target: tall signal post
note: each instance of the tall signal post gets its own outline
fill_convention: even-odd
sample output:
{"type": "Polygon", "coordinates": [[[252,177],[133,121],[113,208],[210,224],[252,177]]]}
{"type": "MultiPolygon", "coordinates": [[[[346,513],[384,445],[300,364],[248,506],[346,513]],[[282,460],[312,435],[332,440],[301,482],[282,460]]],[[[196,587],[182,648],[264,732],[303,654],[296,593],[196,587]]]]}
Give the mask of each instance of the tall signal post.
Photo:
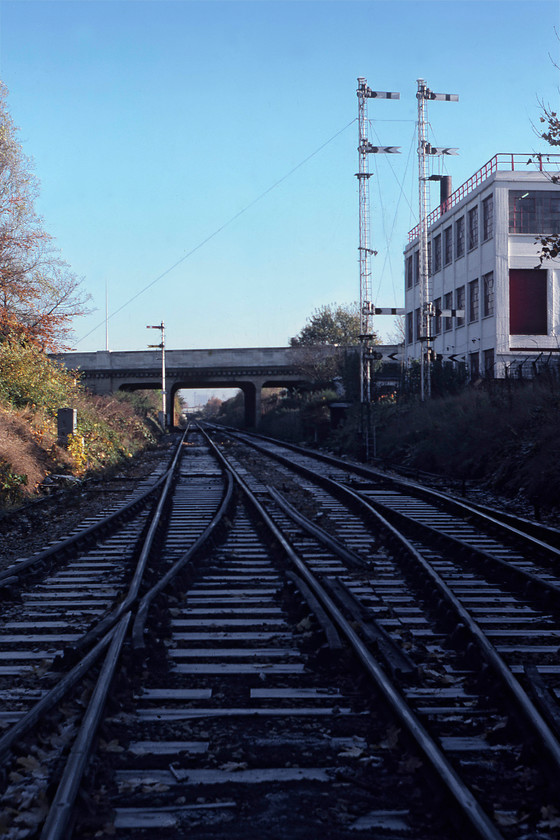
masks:
{"type": "Polygon", "coordinates": [[[427,100],[452,101],[459,101],[458,95],[433,93],[426,85],[424,79],[418,79],[417,99],[418,103],[418,153],[419,175],[419,275],[421,302],[420,340],[422,344],[421,357],[421,400],[431,396],[431,326],[434,309],[428,263],[428,246],[427,227],[428,205],[428,187],[427,162],[430,156],[458,154],[458,150],[454,148],[437,148],[430,145],[427,139],[427,100]]]}
{"type": "Polygon", "coordinates": [[[161,343],[154,345],[148,345],[149,348],[161,349],[161,370],[162,392],[161,424],[165,432],[167,429],[167,419],[166,396],[166,374],[165,351],[165,327],[163,319],[160,325],[147,325],[146,328],[159,330],[161,334],[161,343]]]}
{"type": "Polygon", "coordinates": [[[366,460],[369,458],[370,438],[371,368],[373,349],[373,315],[375,308],[372,302],[371,263],[371,255],[377,253],[370,248],[369,238],[370,224],[369,201],[369,179],[372,174],[368,169],[368,155],[372,153],[399,153],[398,147],[379,147],[371,145],[368,136],[367,102],[368,98],[391,99],[400,99],[400,93],[390,92],[374,91],[368,87],[365,77],[358,77],[357,94],[358,98],[359,162],[359,170],[356,174],[359,185],[359,255],[360,277],[360,376],[361,428],[366,460]]]}

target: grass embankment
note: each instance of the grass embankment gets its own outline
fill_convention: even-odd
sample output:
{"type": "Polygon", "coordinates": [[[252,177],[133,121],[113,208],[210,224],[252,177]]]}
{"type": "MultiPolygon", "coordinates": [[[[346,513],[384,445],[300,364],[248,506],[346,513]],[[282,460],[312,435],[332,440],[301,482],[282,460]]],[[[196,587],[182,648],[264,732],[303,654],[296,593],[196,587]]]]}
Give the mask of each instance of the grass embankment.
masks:
{"type": "Polygon", "coordinates": [[[521,383],[496,381],[481,389],[468,389],[457,395],[416,404],[383,406],[380,411],[377,437],[378,455],[392,461],[423,470],[466,479],[481,480],[491,489],[509,496],[522,496],[539,509],[560,510],[560,384],[556,378],[521,383]]]}
{"type": "Polygon", "coordinates": [[[102,470],[122,462],[156,440],[157,428],[154,420],[157,410],[146,397],[121,393],[106,397],[97,397],[87,393],[74,373],[53,362],[36,348],[9,341],[0,344],[0,508],[16,504],[27,497],[32,496],[49,473],[62,473],[79,476],[102,470]],[[77,408],[77,433],[71,437],[67,449],[57,443],[57,409],[65,407],[77,408]]]}

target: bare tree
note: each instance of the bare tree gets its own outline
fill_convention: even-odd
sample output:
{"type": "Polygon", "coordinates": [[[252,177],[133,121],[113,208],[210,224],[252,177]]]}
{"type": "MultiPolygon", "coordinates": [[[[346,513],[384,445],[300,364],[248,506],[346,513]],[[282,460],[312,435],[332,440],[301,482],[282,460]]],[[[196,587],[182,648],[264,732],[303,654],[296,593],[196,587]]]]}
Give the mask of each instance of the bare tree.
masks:
{"type": "Polygon", "coordinates": [[[7,107],[7,88],[0,82],[0,339],[10,335],[35,342],[45,349],[61,349],[62,343],[71,331],[71,319],[86,312],[86,305],[90,296],[80,289],[81,283],[60,256],[54,246],[52,238],[44,231],[42,220],[36,213],[35,203],[39,190],[39,183],[32,170],[32,162],[24,154],[17,138],[17,131],[7,107]]]}
{"type": "MultiPolygon", "coordinates": [[[[552,110],[551,106],[540,100],[541,115],[540,120],[542,131],[537,130],[538,136],[545,140],[551,146],[560,146],[560,121],[557,111],[552,110]]],[[[546,236],[539,236],[537,240],[541,246],[541,250],[539,254],[540,262],[541,266],[545,260],[557,258],[560,254],[560,231],[546,236]]],[[[551,175],[551,181],[559,186],[560,183],[560,176],[556,175],[551,175]]],[[[556,69],[560,69],[558,64],[551,58],[553,64],[556,69]]]]}

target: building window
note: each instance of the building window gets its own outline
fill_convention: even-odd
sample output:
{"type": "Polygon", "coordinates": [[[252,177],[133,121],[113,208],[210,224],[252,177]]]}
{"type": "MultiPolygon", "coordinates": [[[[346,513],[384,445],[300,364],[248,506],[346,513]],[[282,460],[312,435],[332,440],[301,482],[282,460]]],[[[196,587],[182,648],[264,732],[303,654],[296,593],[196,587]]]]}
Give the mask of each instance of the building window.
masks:
{"type": "Polygon", "coordinates": [[[469,363],[470,379],[477,379],[480,373],[479,358],[479,352],[469,353],[469,363]]]}
{"type": "MultiPolygon", "coordinates": [[[[456,293],[455,291],[456,301],[455,308],[458,310],[465,310],[465,286],[457,287],[456,293]]],[[[456,322],[457,327],[464,326],[465,321],[464,317],[457,317],[456,322]]]]}
{"type": "Polygon", "coordinates": [[[414,285],[417,285],[419,282],[419,251],[415,251],[413,255],[413,271],[414,285]]]}
{"type": "Polygon", "coordinates": [[[483,355],[484,369],[484,376],[487,378],[494,378],[494,349],[489,349],[484,351],[483,355]]]}
{"type": "Polygon", "coordinates": [[[420,308],[417,308],[414,313],[415,327],[415,340],[419,340],[421,335],[421,325],[420,308]]]}
{"type": "Polygon", "coordinates": [[[408,289],[412,288],[413,284],[413,257],[409,256],[406,260],[406,288],[408,289]]]}
{"type": "Polygon", "coordinates": [[[468,250],[470,251],[478,246],[478,208],[477,206],[468,211],[468,250]]]}
{"type": "Polygon", "coordinates": [[[560,194],[556,191],[517,191],[509,190],[509,233],[524,233],[546,235],[560,233],[560,194]]]}
{"type": "MultiPolygon", "coordinates": [[[[444,308],[449,310],[453,308],[453,292],[445,293],[444,302],[444,308]]],[[[445,317],[444,322],[444,331],[450,331],[453,326],[453,317],[445,317]]]]}
{"type": "Polygon", "coordinates": [[[469,298],[469,304],[468,308],[469,314],[469,323],[478,320],[479,316],[479,283],[477,279],[470,282],[468,286],[469,298]]]}
{"type": "Polygon", "coordinates": [[[465,251],[465,220],[463,216],[455,222],[455,257],[459,258],[463,256],[465,251]]]}
{"type": "Polygon", "coordinates": [[[433,269],[434,273],[435,273],[441,270],[442,250],[441,234],[438,234],[433,241],[433,269]]]}
{"type": "Polygon", "coordinates": [[[453,244],[452,230],[452,226],[448,226],[450,227],[445,228],[443,233],[444,241],[444,265],[448,265],[452,262],[453,244]]]}
{"type": "Polygon", "coordinates": [[[435,311],[434,322],[434,335],[438,335],[441,333],[442,329],[441,304],[441,298],[437,298],[434,302],[435,311]]]}
{"type": "Polygon", "coordinates": [[[493,196],[491,195],[482,201],[482,217],[483,237],[483,241],[489,240],[493,235],[493,196]]]}
{"type": "Polygon", "coordinates": [[[413,323],[413,312],[408,312],[406,316],[406,336],[407,344],[412,344],[414,340],[413,323]]]}
{"type": "Polygon", "coordinates": [[[493,271],[483,276],[483,317],[494,315],[494,282],[493,271]]]}
{"type": "Polygon", "coordinates": [[[547,271],[540,269],[509,269],[510,335],[546,335],[548,330],[547,325],[547,271]]]}

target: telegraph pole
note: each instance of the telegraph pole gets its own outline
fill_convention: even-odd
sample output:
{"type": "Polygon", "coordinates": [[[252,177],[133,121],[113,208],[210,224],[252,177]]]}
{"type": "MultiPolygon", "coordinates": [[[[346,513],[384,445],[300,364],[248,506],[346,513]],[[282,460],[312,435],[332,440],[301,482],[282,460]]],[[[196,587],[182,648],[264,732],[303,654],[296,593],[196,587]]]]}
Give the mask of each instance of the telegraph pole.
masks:
{"type": "Polygon", "coordinates": [[[373,146],[368,138],[367,99],[371,98],[388,99],[399,99],[401,94],[393,92],[374,91],[368,87],[365,78],[358,77],[357,97],[358,95],[359,169],[357,175],[359,187],[359,255],[360,277],[360,377],[361,431],[364,443],[366,461],[369,455],[371,388],[371,370],[373,335],[373,313],[375,309],[372,302],[371,265],[371,255],[377,253],[370,248],[369,239],[370,222],[369,201],[369,179],[372,174],[368,169],[368,155],[374,153],[399,153],[399,148],[393,146],[381,147],[373,146]]]}
{"type": "Polygon", "coordinates": [[[459,101],[458,95],[433,93],[426,85],[424,79],[418,79],[417,99],[418,103],[418,162],[419,184],[419,276],[421,303],[420,339],[421,345],[421,400],[431,396],[431,323],[434,310],[428,263],[428,248],[427,225],[428,210],[427,163],[428,157],[449,154],[459,154],[456,148],[437,148],[430,145],[427,139],[427,108],[426,104],[428,100],[451,101],[459,101]]]}

